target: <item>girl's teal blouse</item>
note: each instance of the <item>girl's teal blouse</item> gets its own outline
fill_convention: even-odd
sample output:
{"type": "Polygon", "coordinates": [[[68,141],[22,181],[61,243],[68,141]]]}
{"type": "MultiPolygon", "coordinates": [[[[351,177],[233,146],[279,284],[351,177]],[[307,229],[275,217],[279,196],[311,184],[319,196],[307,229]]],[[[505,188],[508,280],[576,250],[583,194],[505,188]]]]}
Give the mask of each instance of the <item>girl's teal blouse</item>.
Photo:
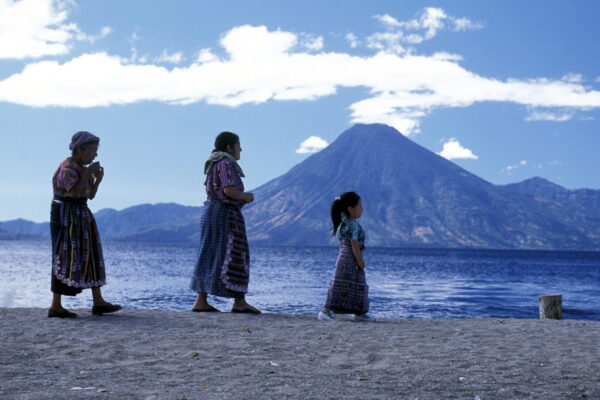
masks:
{"type": "Polygon", "coordinates": [[[336,235],[339,240],[358,240],[361,249],[364,249],[365,237],[365,232],[361,225],[355,220],[345,217],[342,220],[342,221],[337,230],[336,235]]]}

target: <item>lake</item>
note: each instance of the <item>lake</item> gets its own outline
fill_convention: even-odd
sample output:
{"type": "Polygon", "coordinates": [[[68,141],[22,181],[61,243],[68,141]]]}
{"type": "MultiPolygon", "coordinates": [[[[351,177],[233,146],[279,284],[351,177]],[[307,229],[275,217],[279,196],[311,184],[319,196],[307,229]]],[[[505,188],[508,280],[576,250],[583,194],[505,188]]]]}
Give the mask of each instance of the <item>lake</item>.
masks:
{"type": "MultiPolygon", "coordinates": [[[[370,287],[371,313],[382,318],[452,318],[497,317],[538,318],[538,296],[545,294],[563,294],[564,318],[600,320],[600,252],[444,249],[369,248],[363,253],[367,264],[367,280],[370,287]]],[[[195,264],[198,248],[189,246],[139,244],[106,242],[104,246],[108,283],[102,290],[106,299],[132,309],[150,309],[189,310],[196,295],[188,289],[190,276],[195,264]]],[[[338,249],[330,247],[271,247],[251,245],[252,269],[248,301],[266,312],[297,313],[317,313],[323,305],[338,249]]],[[[0,241],[0,307],[48,307],[51,301],[50,282],[50,241],[0,241]]],[[[75,298],[66,297],[63,304],[69,308],[91,307],[91,292],[87,290],[75,298]]],[[[214,298],[211,303],[223,310],[229,310],[231,300],[214,298]]]]}

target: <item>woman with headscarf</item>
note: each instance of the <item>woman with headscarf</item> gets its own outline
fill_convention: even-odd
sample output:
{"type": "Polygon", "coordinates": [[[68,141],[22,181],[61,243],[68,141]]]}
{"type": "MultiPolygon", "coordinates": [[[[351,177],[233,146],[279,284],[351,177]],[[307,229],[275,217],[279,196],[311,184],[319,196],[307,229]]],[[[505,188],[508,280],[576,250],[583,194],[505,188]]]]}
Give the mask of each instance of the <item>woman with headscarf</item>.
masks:
{"type": "Polygon", "coordinates": [[[250,273],[250,259],[245,224],[241,209],[244,205],[254,201],[253,193],[245,192],[241,178],[245,176],[237,162],[240,158],[241,148],[239,138],[236,134],[229,132],[221,132],[215,140],[215,148],[205,164],[204,171],[206,176],[205,186],[208,198],[205,205],[201,222],[201,235],[199,256],[192,279],[191,288],[198,294],[191,311],[200,312],[217,312],[221,311],[207,303],[207,294],[235,299],[231,312],[242,313],[260,314],[260,311],[246,302],[245,296],[247,292],[250,273]]]}
{"type": "Polygon", "coordinates": [[[52,179],[54,196],[51,207],[52,266],[51,289],[53,296],[52,304],[48,311],[48,318],[74,318],[78,315],[62,307],[62,295],[74,296],[82,292],[83,288],[91,288],[93,299],[92,314],[97,315],[118,311],[122,306],[108,303],[103,299],[100,287],[106,283],[104,262],[101,244],[94,216],[87,206],[87,200],[95,197],[105,172],[99,162],[91,163],[96,158],[100,139],[89,132],[81,131],[73,135],[69,148],[73,155],[60,163],[52,179]]]}

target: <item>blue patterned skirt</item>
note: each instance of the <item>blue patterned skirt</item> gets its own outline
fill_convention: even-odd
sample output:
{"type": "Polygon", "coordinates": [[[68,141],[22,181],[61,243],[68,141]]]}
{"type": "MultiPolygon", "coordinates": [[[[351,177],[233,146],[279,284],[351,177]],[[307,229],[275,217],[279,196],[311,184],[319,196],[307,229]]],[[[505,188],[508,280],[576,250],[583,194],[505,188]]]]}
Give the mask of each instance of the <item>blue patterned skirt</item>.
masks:
{"type": "Polygon", "coordinates": [[[367,313],[369,309],[368,288],[366,281],[365,271],[359,267],[355,257],[353,253],[350,240],[342,240],[340,243],[340,248],[336,264],[334,275],[329,288],[325,307],[337,313],[344,314],[354,314],[361,315],[367,313]]]}
{"type": "Polygon", "coordinates": [[[239,207],[214,200],[206,202],[201,221],[200,244],[199,255],[192,278],[190,288],[197,293],[205,293],[221,297],[236,298],[243,298],[248,289],[250,262],[248,245],[244,220],[239,207]]]}

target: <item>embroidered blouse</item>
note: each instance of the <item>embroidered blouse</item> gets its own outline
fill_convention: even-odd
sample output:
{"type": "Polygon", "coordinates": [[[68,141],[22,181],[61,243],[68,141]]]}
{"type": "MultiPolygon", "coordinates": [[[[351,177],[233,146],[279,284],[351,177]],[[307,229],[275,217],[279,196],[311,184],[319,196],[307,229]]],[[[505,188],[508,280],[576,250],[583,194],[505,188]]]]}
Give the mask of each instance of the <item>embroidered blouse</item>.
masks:
{"type": "Polygon", "coordinates": [[[245,189],[243,183],[239,174],[236,170],[231,160],[225,158],[214,164],[208,175],[205,187],[209,200],[217,200],[224,203],[236,205],[240,207],[246,204],[242,201],[238,201],[231,199],[225,195],[224,190],[225,187],[230,186],[236,187],[239,191],[244,192],[245,189]]]}
{"type": "Polygon", "coordinates": [[[358,240],[361,249],[364,249],[365,238],[366,238],[365,232],[361,225],[354,219],[344,217],[337,230],[336,235],[339,240],[358,240]]]}
{"type": "MultiPolygon", "coordinates": [[[[70,195],[71,190],[78,184],[87,168],[80,165],[70,157],[59,164],[59,165],[53,176],[52,182],[54,195],[62,197],[74,197],[70,195]]],[[[85,188],[85,196],[87,199],[91,195],[94,179],[90,177],[85,188]]]]}

